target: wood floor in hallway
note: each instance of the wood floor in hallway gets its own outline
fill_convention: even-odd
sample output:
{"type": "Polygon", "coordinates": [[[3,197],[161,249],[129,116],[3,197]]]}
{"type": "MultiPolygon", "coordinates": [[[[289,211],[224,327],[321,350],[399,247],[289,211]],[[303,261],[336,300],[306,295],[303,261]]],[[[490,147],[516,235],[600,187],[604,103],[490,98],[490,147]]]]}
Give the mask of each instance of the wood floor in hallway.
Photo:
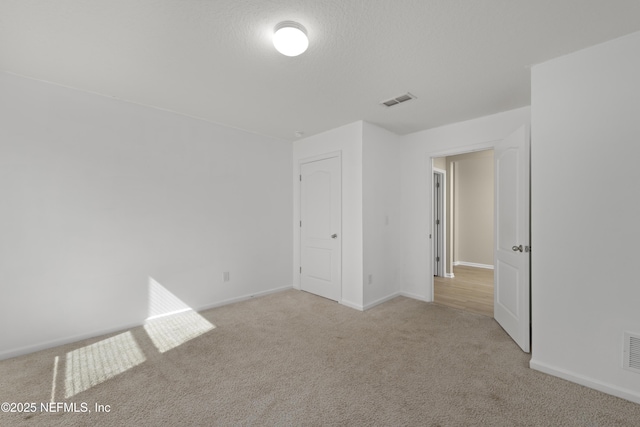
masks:
{"type": "Polygon", "coordinates": [[[456,266],[453,268],[454,278],[434,277],[434,303],[443,305],[488,316],[493,317],[494,285],[494,271],[490,269],[486,269],[466,266],[456,266]]]}

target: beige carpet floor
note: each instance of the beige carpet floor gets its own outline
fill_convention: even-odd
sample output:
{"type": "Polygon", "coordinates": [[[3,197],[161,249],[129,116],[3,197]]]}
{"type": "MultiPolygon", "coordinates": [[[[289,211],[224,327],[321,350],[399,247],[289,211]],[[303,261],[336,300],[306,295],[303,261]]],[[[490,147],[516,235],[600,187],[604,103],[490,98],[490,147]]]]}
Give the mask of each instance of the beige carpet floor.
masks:
{"type": "Polygon", "coordinates": [[[296,426],[312,425],[389,426],[640,426],[640,406],[527,368],[530,356],[523,354],[492,318],[399,297],[363,313],[303,292],[291,290],[202,312],[177,314],[174,319],[159,319],[157,324],[50,349],[0,362],[0,402],[36,403],[39,410],[34,413],[0,413],[0,426],[100,426],[261,425],[296,426]],[[41,412],[39,404],[53,401],[61,404],[59,412],[41,412]],[[95,412],[97,403],[110,412],[95,412]]]}

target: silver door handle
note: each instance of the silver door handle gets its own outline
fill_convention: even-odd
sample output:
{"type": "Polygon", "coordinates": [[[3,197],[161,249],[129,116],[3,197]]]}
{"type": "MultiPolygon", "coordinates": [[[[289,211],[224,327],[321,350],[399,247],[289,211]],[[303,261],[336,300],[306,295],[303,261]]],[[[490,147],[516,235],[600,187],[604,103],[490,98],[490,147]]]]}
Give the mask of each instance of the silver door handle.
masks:
{"type": "Polygon", "coordinates": [[[517,246],[513,246],[512,249],[512,250],[518,252],[516,251],[523,252],[523,246],[521,245],[517,246]]]}
{"type": "Polygon", "coordinates": [[[332,234],[331,237],[332,239],[336,239],[337,238],[337,234],[332,234]]]}

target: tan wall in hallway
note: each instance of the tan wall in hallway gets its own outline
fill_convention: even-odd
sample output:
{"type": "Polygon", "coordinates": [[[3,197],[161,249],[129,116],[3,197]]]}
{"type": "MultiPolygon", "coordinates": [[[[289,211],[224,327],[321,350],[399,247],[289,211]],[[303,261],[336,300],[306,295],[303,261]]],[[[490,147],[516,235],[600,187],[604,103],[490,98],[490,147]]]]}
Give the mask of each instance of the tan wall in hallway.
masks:
{"type": "Polygon", "coordinates": [[[493,234],[494,186],[493,150],[476,152],[446,157],[448,182],[447,195],[448,222],[447,227],[447,238],[448,264],[446,269],[447,273],[452,272],[452,263],[459,261],[480,264],[493,265],[493,234]]]}

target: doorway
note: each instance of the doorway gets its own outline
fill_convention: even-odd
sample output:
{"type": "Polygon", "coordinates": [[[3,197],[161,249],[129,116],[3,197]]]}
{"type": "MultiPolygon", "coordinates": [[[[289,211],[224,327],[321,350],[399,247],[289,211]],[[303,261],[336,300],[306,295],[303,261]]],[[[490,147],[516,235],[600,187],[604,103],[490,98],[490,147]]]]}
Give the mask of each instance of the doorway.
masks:
{"type": "MultiPolygon", "coordinates": [[[[530,126],[526,124],[521,126],[504,139],[476,145],[472,150],[459,149],[459,152],[480,150],[493,147],[494,195],[493,229],[494,297],[494,306],[493,317],[523,351],[529,354],[531,346],[531,334],[530,239],[530,126]]],[[[434,283],[432,278],[431,284],[432,300],[434,300],[434,283]]],[[[460,197],[454,197],[453,204],[460,203],[460,197]]],[[[433,169],[433,163],[439,156],[430,156],[433,169]]],[[[443,155],[454,155],[458,152],[450,152],[443,155]]]]}
{"type": "Polygon", "coordinates": [[[438,304],[493,317],[493,267],[494,179],[493,150],[489,149],[433,158],[433,254],[434,276],[433,301],[438,304]]]}

